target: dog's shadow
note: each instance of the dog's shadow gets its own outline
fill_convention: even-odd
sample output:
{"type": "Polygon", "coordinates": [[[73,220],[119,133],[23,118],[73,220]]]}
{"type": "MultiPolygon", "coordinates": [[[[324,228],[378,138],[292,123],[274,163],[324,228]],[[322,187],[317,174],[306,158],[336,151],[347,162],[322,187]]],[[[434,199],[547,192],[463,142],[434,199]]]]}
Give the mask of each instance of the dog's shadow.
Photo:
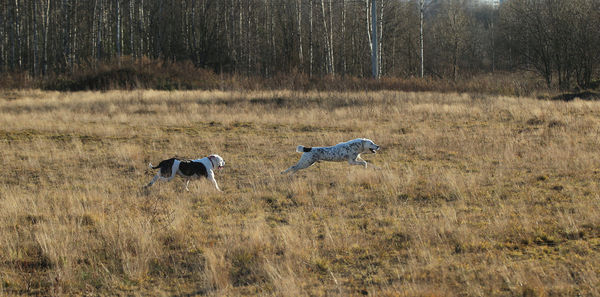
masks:
{"type": "Polygon", "coordinates": [[[151,193],[150,189],[151,188],[146,185],[139,187],[137,193],[136,193],[138,197],[148,197],[150,194],[151,193]]]}

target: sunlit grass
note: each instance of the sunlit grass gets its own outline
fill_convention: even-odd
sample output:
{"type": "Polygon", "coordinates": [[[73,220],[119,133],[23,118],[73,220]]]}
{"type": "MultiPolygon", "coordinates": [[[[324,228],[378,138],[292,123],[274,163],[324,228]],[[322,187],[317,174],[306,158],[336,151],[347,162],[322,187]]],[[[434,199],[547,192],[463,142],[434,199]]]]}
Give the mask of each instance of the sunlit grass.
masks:
{"type": "Polygon", "coordinates": [[[555,102],[521,98],[460,94],[382,92],[337,93],[333,92],[160,92],[156,91],[59,93],[31,91],[4,92],[0,98],[0,146],[3,169],[0,176],[0,293],[4,294],[107,294],[178,295],[182,294],[307,296],[374,294],[382,296],[508,295],[529,296],[558,295],[598,295],[599,278],[600,212],[599,179],[600,175],[600,103],[584,101],[555,102]],[[368,137],[383,147],[379,154],[363,156],[378,169],[323,162],[288,177],[279,173],[300,159],[294,147],[330,145],[358,137],[368,137]],[[224,193],[218,193],[207,180],[192,181],[188,193],[181,179],[143,189],[154,173],[146,165],[171,157],[202,157],[217,152],[228,164],[216,177],[224,193]]]}

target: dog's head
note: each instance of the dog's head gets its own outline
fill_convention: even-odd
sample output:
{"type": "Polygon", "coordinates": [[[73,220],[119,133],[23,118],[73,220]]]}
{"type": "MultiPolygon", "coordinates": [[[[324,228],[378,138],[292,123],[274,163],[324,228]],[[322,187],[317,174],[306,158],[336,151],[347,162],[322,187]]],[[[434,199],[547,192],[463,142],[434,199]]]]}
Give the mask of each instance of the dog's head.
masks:
{"type": "Polygon", "coordinates": [[[380,146],[376,144],[371,140],[363,138],[362,140],[361,138],[362,148],[362,152],[369,152],[375,154],[380,148],[380,146]]]}
{"type": "Polygon", "coordinates": [[[214,167],[215,165],[217,169],[221,169],[225,166],[225,162],[223,158],[218,155],[214,154],[209,156],[209,159],[211,159],[211,163],[212,163],[214,167]]]}

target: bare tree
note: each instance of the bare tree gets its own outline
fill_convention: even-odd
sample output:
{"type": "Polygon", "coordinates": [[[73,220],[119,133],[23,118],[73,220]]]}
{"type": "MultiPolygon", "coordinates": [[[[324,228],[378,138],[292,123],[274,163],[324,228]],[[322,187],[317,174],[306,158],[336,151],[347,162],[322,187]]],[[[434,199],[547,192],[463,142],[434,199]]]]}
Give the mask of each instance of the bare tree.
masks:
{"type": "Polygon", "coordinates": [[[43,71],[43,74],[46,75],[48,70],[48,33],[49,29],[50,11],[50,6],[51,2],[50,0],[46,0],[46,4],[45,13],[43,14],[44,24],[44,37],[43,45],[44,43],[43,52],[43,63],[42,67],[43,71]]]}
{"type": "Polygon", "coordinates": [[[37,76],[38,74],[38,55],[39,47],[38,43],[37,24],[37,1],[32,1],[32,21],[33,29],[32,27],[33,39],[33,60],[32,64],[33,68],[33,76],[37,76]]]}
{"type": "Polygon", "coordinates": [[[297,69],[310,75],[340,74],[364,77],[372,74],[370,55],[380,65],[375,75],[422,76],[429,74],[453,79],[479,72],[522,69],[532,70],[544,77],[549,85],[555,83],[562,88],[591,86],[598,77],[600,58],[600,2],[596,0],[551,1],[547,0],[506,0],[496,12],[470,0],[378,0],[374,9],[371,0],[229,0],[225,1],[203,0],[98,0],[90,1],[68,0],[0,0],[0,71],[28,71],[34,75],[71,71],[79,65],[92,61],[99,63],[126,55],[171,61],[192,61],[195,66],[239,74],[268,76],[297,69]]]}
{"type": "Polygon", "coordinates": [[[298,56],[300,68],[303,65],[304,61],[303,48],[302,27],[302,2],[301,0],[297,0],[296,3],[297,26],[298,46],[298,56]]]}
{"type": "Polygon", "coordinates": [[[129,27],[129,50],[131,57],[135,59],[136,55],[135,53],[134,40],[134,18],[135,4],[135,0],[130,0],[129,3],[128,23],[129,27]]]}
{"type": "Polygon", "coordinates": [[[121,60],[121,30],[121,19],[120,4],[120,0],[115,0],[115,9],[116,29],[116,37],[115,44],[116,50],[117,60],[120,66],[121,60]]]}
{"type": "Polygon", "coordinates": [[[420,32],[419,36],[420,52],[420,77],[423,78],[424,76],[424,37],[423,32],[425,3],[424,0],[419,0],[419,6],[420,26],[419,28],[420,32]]]}
{"type": "MultiPolygon", "coordinates": [[[[321,0],[322,22],[323,20],[324,36],[326,53],[327,73],[330,74],[335,74],[334,64],[333,57],[332,29],[330,25],[328,30],[327,18],[325,9],[324,0],[321,0]]],[[[329,7],[329,12],[330,24],[331,22],[331,6],[329,7]]],[[[331,0],[329,3],[331,5],[331,0]]]]}
{"type": "Polygon", "coordinates": [[[598,9],[600,5],[597,0],[549,1],[539,0],[513,0],[505,4],[501,11],[501,23],[504,43],[509,51],[516,53],[519,66],[536,72],[544,77],[549,87],[556,80],[560,89],[567,89],[571,87],[574,80],[581,88],[591,85],[592,77],[598,64],[600,55],[597,49],[600,42],[598,36],[600,25],[598,19],[598,9]]]}
{"type": "Polygon", "coordinates": [[[313,39],[313,10],[314,12],[313,5],[313,0],[309,0],[310,2],[309,25],[310,23],[309,30],[309,50],[310,54],[309,55],[310,59],[309,66],[309,74],[312,78],[313,72],[313,65],[314,61],[313,50],[314,52],[313,46],[314,48],[313,39]]]}
{"type": "Polygon", "coordinates": [[[465,11],[465,4],[460,0],[450,0],[442,4],[439,15],[434,25],[434,29],[437,37],[436,42],[446,60],[450,62],[451,74],[452,79],[455,80],[458,78],[460,56],[468,41],[469,37],[469,33],[468,29],[470,21],[465,11]]]}

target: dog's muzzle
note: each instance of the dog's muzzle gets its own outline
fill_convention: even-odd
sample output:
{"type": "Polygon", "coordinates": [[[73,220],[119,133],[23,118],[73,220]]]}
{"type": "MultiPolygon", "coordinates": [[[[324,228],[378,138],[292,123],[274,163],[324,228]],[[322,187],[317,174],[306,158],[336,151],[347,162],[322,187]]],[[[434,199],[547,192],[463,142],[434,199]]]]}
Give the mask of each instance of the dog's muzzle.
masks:
{"type": "Polygon", "coordinates": [[[377,151],[377,150],[381,149],[380,148],[378,145],[375,149],[371,148],[369,149],[374,155],[377,151]]]}

